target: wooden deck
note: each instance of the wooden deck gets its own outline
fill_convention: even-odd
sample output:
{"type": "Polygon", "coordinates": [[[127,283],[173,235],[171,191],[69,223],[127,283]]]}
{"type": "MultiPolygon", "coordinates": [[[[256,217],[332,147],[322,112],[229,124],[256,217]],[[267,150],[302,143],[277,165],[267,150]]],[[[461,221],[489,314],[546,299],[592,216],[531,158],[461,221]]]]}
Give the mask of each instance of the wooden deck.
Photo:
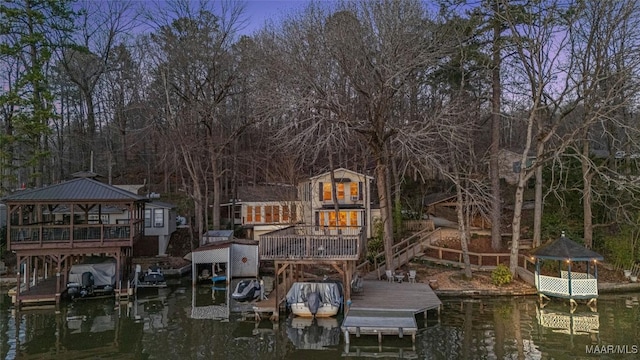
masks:
{"type": "Polygon", "coordinates": [[[372,280],[368,280],[363,283],[363,291],[352,299],[352,303],[347,312],[342,326],[345,336],[345,343],[350,343],[349,337],[353,332],[358,337],[362,335],[377,335],[380,343],[383,335],[410,336],[414,343],[417,330],[415,315],[421,313],[426,314],[427,310],[438,309],[438,314],[442,303],[428,284],[403,282],[403,283],[372,280]]]}

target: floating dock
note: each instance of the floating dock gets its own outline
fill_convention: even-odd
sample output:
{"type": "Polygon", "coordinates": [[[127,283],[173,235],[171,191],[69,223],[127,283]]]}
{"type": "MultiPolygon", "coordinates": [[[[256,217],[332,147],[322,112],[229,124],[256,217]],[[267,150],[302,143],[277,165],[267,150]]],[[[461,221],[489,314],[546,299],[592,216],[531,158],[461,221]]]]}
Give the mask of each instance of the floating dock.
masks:
{"type": "Polygon", "coordinates": [[[379,343],[383,342],[382,337],[386,335],[392,335],[400,337],[410,336],[415,344],[415,337],[418,329],[415,318],[417,314],[424,313],[425,319],[429,310],[437,310],[439,316],[442,302],[428,284],[405,282],[401,283],[373,280],[365,280],[363,286],[363,291],[356,297],[352,299],[352,303],[345,315],[342,327],[345,337],[346,344],[350,344],[350,335],[355,334],[357,338],[361,335],[377,335],[379,343]]]}

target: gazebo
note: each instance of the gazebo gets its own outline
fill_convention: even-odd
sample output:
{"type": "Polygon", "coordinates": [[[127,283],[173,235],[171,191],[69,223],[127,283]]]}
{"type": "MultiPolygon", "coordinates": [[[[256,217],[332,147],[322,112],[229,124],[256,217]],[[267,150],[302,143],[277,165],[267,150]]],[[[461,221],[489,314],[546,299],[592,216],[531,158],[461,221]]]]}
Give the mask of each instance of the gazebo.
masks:
{"type": "Polygon", "coordinates": [[[597,261],[603,261],[603,256],[569,239],[562,233],[561,237],[534,250],[531,255],[536,259],[535,284],[541,301],[545,298],[553,297],[568,298],[573,306],[577,305],[574,299],[586,299],[589,306],[595,303],[598,296],[597,273],[597,261]],[[558,277],[541,275],[541,263],[546,260],[558,261],[558,277]],[[578,262],[586,263],[586,272],[572,272],[572,264],[578,262]]]}

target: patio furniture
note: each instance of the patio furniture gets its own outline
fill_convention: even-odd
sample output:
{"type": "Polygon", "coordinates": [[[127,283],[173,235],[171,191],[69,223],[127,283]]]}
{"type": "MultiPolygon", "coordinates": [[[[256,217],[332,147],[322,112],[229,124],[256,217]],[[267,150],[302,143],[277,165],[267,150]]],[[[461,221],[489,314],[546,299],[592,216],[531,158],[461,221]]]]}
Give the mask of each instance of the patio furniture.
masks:
{"type": "Polygon", "coordinates": [[[386,270],[385,272],[387,279],[388,282],[393,282],[394,280],[394,275],[392,271],[390,270],[386,270]]]}
{"type": "Polygon", "coordinates": [[[409,274],[408,279],[410,283],[415,283],[416,281],[416,270],[409,270],[409,274]]]}

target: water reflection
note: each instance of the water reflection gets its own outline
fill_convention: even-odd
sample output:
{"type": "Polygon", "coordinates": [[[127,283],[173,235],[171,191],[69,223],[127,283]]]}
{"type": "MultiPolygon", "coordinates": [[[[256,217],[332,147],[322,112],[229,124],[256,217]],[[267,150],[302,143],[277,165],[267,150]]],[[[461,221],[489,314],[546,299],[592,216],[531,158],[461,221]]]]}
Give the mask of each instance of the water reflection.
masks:
{"type": "MultiPolygon", "coordinates": [[[[582,304],[572,313],[568,302],[556,299],[541,309],[535,297],[487,299],[444,299],[440,321],[431,313],[428,320],[417,317],[420,330],[413,347],[410,338],[384,337],[381,345],[374,336],[353,337],[350,346],[345,345],[340,329],[341,318],[311,320],[283,316],[279,322],[254,321],[252,316],[245,316],[228,297],[228,291],[203,287],[191,288],[189,284],[180,284],[140,295],[130,303],[117,304],[112,300],[84,300],[67,304],[60,309],[13,311],[4,293],[0,298],[0,359],[25,358],[53,359],[66,358],[112,358],[153,359],[177,358],[236,359],[292,359],[307,358],[322,359],[378,357],[407,359],[508,358],[516,359],[577,358],[591,357],[586,351],[587,346],[626,345],[640,345],[640,317],[639,294],[608,295],[599,297],[597,313],[582,304]],[[194,317],[201,310],[213,306],[228,309],[228,316],[213,320],[209,317],[194,317]]],[[[638,354],[616,354],[607,358],[636,358],[638,354]]]]}
{"type": "Polygon", "coordinates": [[[287,320],[287,334],[288,338],[297,349],[302,349],[325,350],[329,347],[339,345],[341,340],[341,332],[337,318],[303,318],[290,316],[287,320]]]}

